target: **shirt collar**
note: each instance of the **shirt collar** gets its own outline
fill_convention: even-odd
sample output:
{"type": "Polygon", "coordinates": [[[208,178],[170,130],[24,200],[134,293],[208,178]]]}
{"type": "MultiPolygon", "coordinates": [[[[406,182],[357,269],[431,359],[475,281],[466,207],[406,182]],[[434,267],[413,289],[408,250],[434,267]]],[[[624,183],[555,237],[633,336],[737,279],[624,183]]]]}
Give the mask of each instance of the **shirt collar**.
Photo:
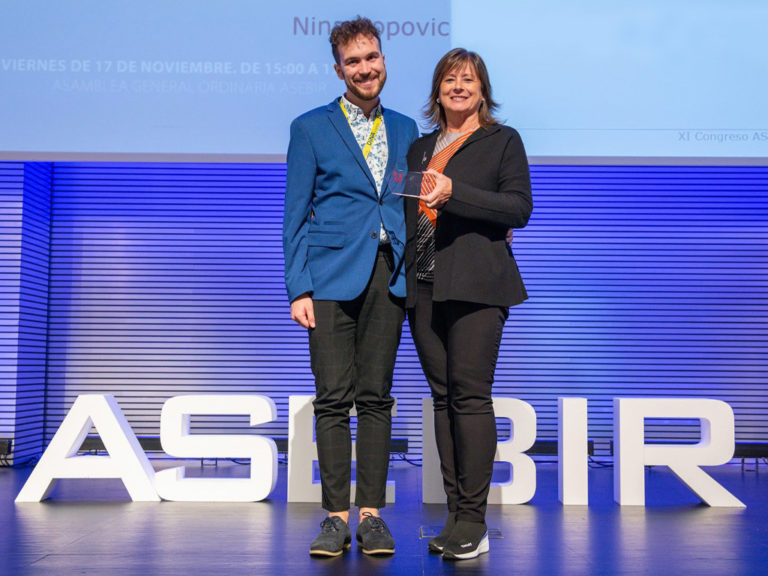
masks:
{"type": "Polygon", "coordinates": [[[360,107],[352,103],[343,94],[341,97],[341,102],[348,114],[351,122],[361,122],[363,121],[368,122],[373,121],[379,112],[380,109],[382,109],[381,102],[371,111],[370,117],[366,117],[366,116],[360,107]]]}

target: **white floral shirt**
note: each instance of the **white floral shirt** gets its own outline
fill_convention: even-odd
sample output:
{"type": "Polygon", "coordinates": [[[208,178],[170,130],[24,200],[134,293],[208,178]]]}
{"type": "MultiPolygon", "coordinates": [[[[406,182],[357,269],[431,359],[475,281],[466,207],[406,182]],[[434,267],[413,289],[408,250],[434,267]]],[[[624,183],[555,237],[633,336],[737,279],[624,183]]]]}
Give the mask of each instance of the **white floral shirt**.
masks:
{"type": "MultiPolygon", "coordinates": [[[[374,179],[377,195],[381,194],[388,158],[388,147],[385,123],[382,116],[382,120],[366,161],[374,179]]],[[[348,123],[362,151],[368,139],[376,117],[381,109],[381,104],[372,111],[368,119],[361,109],[350,102],[342,94],[341,101],[348,114],[348,123]]],[[[382,225],[380,228],[379,243],[384,244],[388,243],[389,239],[382,225]]]]}
{"type": "MultiPolygon", "coordinates": [[[[381,193],[388,157],[388,147],[385,123],[382,117],[382,121],[366,161],[376,183],[377,193],[381,193]]],[[[372,111],[368,119],[361,109],[342,96],[341,101],[347,112],[350,126],[356,139],[362,150],[370,134],[376,117],[379,112],[381,105],[372,111]]]]}

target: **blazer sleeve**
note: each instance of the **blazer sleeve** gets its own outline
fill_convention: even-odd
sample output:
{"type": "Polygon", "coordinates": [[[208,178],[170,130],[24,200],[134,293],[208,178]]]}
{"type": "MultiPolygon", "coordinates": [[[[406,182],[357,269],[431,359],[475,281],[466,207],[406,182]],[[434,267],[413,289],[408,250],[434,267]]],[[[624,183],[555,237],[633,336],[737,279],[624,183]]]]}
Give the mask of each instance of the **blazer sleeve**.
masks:
{"type": "Polygon", "coordinates": [[[410,132],[411,132],[409,140],[409,148],[419,137],[419,131],[417,125],[415,121],[411,120],[410,125],[410,132]]]}
{"type": "Polygon", "coordinates": [[[308,232],[314,191],[316,170],[316,159],[310,139],[304,127],[298,120],[294,120],[290,129],[290,138],[287,156],[287,169],[285,202],[283,226],[283,244],[285,267],[285,279],[288,296],[291,302],[303,294],[313,292],[313,285],[308,263],[308,232]]]}
{"type": "MultiPolygon", "coordinates": [[[[452,180],[452,195],[442,210],[468,218],[495,223],[514,228],[521,228],[526,225],[532,212],[533,205],[528,162],[522,140],[517,132],[512,130],[511,137],[507,140],[498,169],[498,187],[494,190],[480,188],[459,180],[452,180]]],[[[496,167],[483,165],[487,160],[478,160],[474,170],[480,171],[489,169],[495,171],[496,167]]]]}

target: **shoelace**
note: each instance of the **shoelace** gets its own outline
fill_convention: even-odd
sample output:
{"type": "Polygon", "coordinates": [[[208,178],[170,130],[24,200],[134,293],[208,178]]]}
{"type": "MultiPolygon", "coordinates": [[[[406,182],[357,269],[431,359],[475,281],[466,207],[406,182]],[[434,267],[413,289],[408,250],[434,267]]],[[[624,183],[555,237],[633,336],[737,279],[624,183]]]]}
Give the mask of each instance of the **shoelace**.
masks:
{"type": "Polygon", "coordinates": [[[321,523],[321,532],[337,532],[340,530],[331,519],[330,517],[326,517],[321,523]]]}
{"type": "Polygon", "coordinates": [[[386,526],[384,522],[381,518],[375,516],[368,512],[367,512],[362,515],[367,519],[370,519],[370,529],[375,532],[384,532],[386,526]]]}

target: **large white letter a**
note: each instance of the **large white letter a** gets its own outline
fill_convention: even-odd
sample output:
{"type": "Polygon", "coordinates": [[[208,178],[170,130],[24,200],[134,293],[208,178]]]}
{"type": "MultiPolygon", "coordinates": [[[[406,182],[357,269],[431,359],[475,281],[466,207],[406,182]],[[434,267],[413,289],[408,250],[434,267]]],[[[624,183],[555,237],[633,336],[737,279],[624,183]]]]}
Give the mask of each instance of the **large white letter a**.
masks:
{"type": "Polygon", "coordinates": [[[15,502],[38,502],[46,497],[52,488],[56,479],[67,478],[121,478],[133,501],[160,501],[153,485],[154,471],[117,403],[113,395],[81,395],[76,400],[35,468],[17,497],[15,502]],[[109,455],[105,456],[89,455],[76,455],[91,427],[96,428],[109,455]]]}

